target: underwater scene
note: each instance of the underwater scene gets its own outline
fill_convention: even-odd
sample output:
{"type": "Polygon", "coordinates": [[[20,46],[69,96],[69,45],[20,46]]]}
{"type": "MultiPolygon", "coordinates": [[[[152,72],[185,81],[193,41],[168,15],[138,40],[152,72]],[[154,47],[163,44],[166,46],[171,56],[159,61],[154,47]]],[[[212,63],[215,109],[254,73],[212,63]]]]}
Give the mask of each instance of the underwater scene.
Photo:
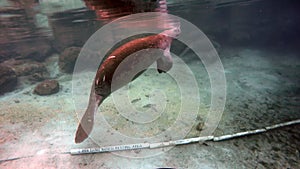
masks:
{"type": "Polygon", "coordinates": [[[296,0],[0,0],[0,165],[0,169],[71,168],[132,169],[176,168],[207,169],[300,169],[300,2],[296,0]]]}

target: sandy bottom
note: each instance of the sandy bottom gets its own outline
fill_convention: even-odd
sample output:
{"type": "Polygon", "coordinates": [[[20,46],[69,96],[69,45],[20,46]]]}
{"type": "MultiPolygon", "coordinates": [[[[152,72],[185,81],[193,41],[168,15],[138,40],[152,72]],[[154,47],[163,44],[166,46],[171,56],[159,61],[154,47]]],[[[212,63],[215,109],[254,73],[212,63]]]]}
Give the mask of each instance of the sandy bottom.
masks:
{"type": "MultiPolygon", "coordinates": [[[[174,139],[187,138],[199,136],[206,127],[203,123],[209,114],[210,101],[211,97],[209,79],[206,70],[200,61],[187,60],[189,69],[184,68],[180,60],[175,60],[176,65],[170,74],[158,74],[153,68],[147,71],[128,86],[119,90],[103,102],[96,116],[94,129],[91,138],[80,144],[74,144],[74,135],[78,122],[87,104],[90,89],[89,79],[93,78],[93,73],[82,73],[80,78],[72,79],[71,75],[64,75],[59,78],[61,88],[59,93],[49,96],[39,96],[32,93],[34,86],[30,86],[5,95],[0,98],[0,168],[150,168],[168,167],[181,168],[275,168],[300,168],[300,124],[273,130],[265,133],[219,142],[210,142],[158,149],[82,155],[73,156],[67,153],[73,148],[82,148],[148,142],[168,141],[174,139]],[[186,78],[191,70],[194,74],[196,81],[191,78],[186,78]]],[[[300,118],[299,94],[300,74],[300,65],[299,56],[291,54],[278,54],[259,50],[247,49],[226,49],[220,55],[225,71],[227,82],[227,89],[226,106],[222,118],[213,134],[217,136],[255,129],[300,118]]]]}

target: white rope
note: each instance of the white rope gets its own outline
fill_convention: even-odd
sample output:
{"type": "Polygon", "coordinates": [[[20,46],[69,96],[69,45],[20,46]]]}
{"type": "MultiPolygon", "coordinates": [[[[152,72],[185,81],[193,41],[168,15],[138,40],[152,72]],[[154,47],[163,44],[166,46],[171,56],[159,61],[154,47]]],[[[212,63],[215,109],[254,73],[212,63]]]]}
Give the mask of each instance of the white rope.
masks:
{"type": "MultiPolygon", "coordinates": [[[[164,142],[156,143],[143,143],[133,144],[123,145],[111,146],[96,148],[71,149],[70,151],[57,153],[58,154],[66,154],[77,155],[81,154],[100,153],[118,151],[132,150],[141,149],[150,149],[166,147],[171,146],[181,145],[195,143],[199,142],[212,141],[216,142],[218,141],[222,141],[248,135],[257,134],[269,131],[278,128],[296,124],[300,124],[300,119],[296,120],[290,121],[289,122],[281,123],[270,126],[260,129],[253,130],[242,132],[237,133],[229,135],[225,135],[216,137],[214,136],[208,136],[192,138],[164,142]]],[[[34,155],[30,155],[26,156],[18,157],[14,158],[0,159],[0,163],[16,160],[27,158],[32,158],[36,156],[34,155]]]]}
{"type": "Polygon", "coordinates": [[[270,130],[282,127],[296,124],[300,124],[300,119],[296,120],[277,124],[260,129],[252,130],[228,135],[218,136],[219,137],[212,136],[208,136],[192,138],[164,142],[154,143],[142,143],[123,145],[111,146],[96,148],[71,149],[70,152],[71,155],[87,154],[94,153],[112,152],[115,151],[134,150],[139,149],[150,149],[159,148],[178,145],[189,144],[198,142],[213,141],[215,142],[220,141],[231,139],[238,137],[255,134],[266,132],[270,130]]]}
{"type": "Polygon", "coordinates": [[[155,143],[142,143],[123,145],[111,146],[96,148],[75,149],[71,149],[69,154],[76,155],[81,154],[98,153],[109,152],[118,151],[131,150],[140,149],[144,149],[148,148],[149,149],[160,148],[164,147],[180,145],[185,144],[195,143],[195,142],[212,140],[215,137],[211,136],[204,136],[206,137],[201,137],[185,139],[172,141],[155,143]]]}

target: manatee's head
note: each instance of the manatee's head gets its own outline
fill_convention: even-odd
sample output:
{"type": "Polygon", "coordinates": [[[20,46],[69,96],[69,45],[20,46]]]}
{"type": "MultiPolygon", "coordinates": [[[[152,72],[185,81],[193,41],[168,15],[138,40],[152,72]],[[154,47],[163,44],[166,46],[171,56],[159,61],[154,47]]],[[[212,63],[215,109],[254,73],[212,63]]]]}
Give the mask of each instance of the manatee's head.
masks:
{"type": "Polygon", "coordinates": [[[174,27],[170,29],[164,31],[160,34],[163,34],[169,37],[175,38],[178,37],[181,32],[180,26],[175,26],[177,27],[174,27]]]}

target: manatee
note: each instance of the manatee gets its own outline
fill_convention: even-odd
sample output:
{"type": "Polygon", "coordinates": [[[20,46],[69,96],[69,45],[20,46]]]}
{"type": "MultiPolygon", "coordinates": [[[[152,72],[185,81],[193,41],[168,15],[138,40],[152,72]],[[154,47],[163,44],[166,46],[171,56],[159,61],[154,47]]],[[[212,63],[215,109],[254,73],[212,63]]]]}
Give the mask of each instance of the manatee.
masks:
{"type": "Polygon", "coordinates": [[[166,72],[171,69],[172,65],[172,58],[170,52],[170,46],[173,38],[178,36],[180,32],[180,28],[173,28],[164,31],[158,34],[147,35],[147,36],[131,40],[125,44],[121,45],[106,55],[107,57],[103,60],[98,69],[92,84],[88,105],[86,110],[78,126],[76,133],[75,139],[75,143],[81,143],[88,137],[92,130],[94,123],[94,115],[101,104],[111,93],[129,83],[143,73],[143,68],[148,67],[156,61],[157,63],[157,69],[159,73],[166,72]],[[160,49],[160,55],[155,54],[147,54],[147,50],[151,53],[151,49],[160,49]],[[143,50],[143,54],[135,54],[142,50],[143,50]],[[161,53],[162,50],[163,56],[161,53]]]}

